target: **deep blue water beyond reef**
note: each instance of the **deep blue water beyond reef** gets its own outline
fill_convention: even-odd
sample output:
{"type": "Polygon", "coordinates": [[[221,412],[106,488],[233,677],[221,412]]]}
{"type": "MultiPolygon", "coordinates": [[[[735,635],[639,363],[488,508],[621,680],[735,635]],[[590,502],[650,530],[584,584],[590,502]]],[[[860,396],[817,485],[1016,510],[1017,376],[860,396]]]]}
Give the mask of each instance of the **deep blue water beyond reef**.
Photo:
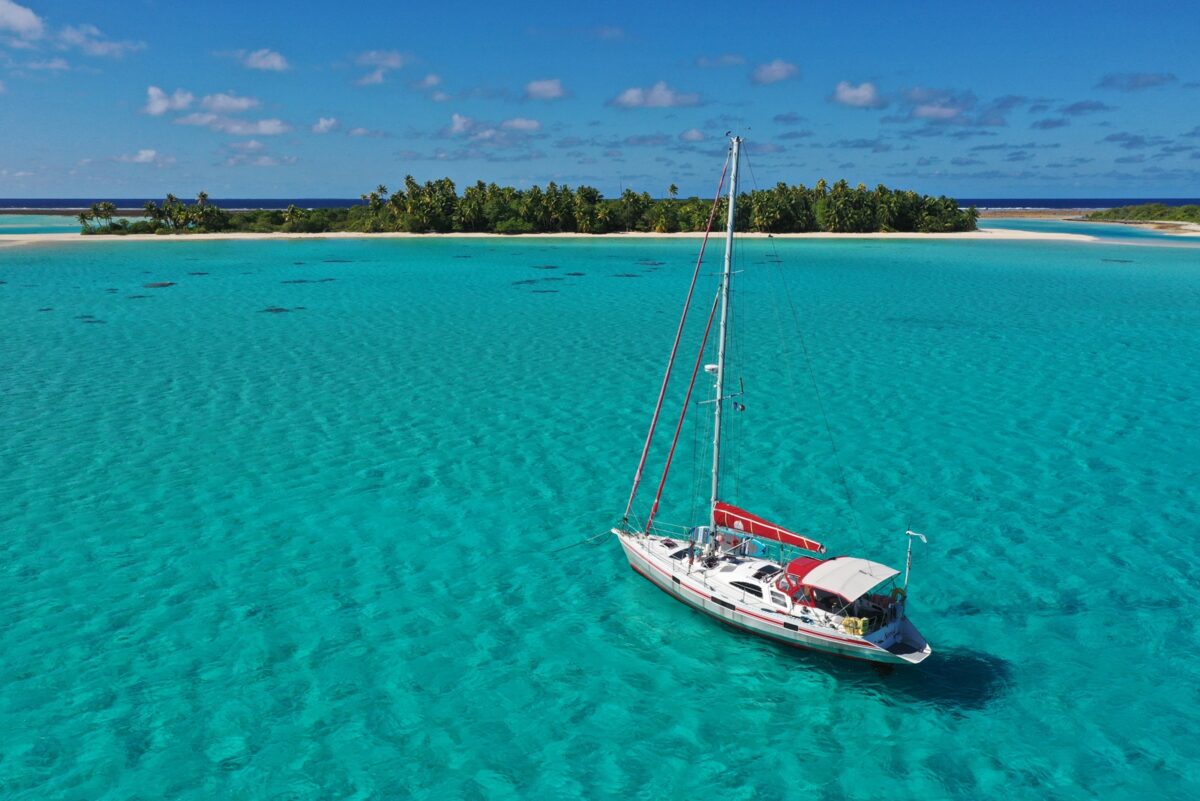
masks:
{"type": "MultiPolygon", "coordinates": [[[[1194,799],[1200,792],[1200,645],[1195,608],[1200,569],[1200,250],[1193,247],[988,241],[749,241],[740,249],[732,360],[745,379],[745,413],[733,415],[725,497],[824,540],[832,553],[854,553],[902,566],[905,526],[930,535],[914,557],[910,613],[937,651],[922,667],[891,672],[776,646],[727,629],[672,601],[629,570],[612,540],[550,553],[603,530],[621,513],[696,248],[695,240],[482,240],[99,242],[0,247],[0,797],[7,799],[628,798],[1194,799]],[[790,287],[837,450],[833,449],[804,365],[781,279],[790,287]]],[[[690,489],[704,486],[704,431],[686,426],[661,518],[684,523],[699,512],[690,489]]],[[[699,295],[711,299],[715,256],[699,295]]]]}

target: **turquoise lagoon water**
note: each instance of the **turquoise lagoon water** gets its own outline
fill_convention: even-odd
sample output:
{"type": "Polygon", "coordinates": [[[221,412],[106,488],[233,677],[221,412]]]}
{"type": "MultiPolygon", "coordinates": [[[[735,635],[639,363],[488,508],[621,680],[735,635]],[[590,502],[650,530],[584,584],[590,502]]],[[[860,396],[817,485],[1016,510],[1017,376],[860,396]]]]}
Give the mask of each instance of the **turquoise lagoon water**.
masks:
{"type": "Polygon", "coordinates": [[[0,214],[0,236],[13,234],[50,233],[78,234],[80,230],[80,224],[73,216],[65,215],[19,214],[0,214]]]}
{"type": "MultiPolygon", "coordinates": [[[[1194,611],[1200,574],[1200,249],[1030,242],[751,241],[741,249],[733,357],[744,368],[747,412],[734,416],[726,496],[823,538],[831,550],[902,564],[906,525],[930,535],[914,556],[911,614],[937,650],[920,668],[890,671],[780,647],[730,630],[670,600],[630,571],[612,540],[551,552],[604,530],[622,510],[695,248],[695,241],[486,240],[97,243],[0,248],[0,492],[0,796],[6,799],[627,798],[1195,798],[1200,791],[1200,644],[1194,611]],[[799,349],[780,279],[787,277],[837,449],[830,443],[799,349]]],[[[686,427],[661,518],[685,523],[695,509],[688,487],[703,484],[703,429],[686,427]]]]}
{"type": "Polygon", "coordinates": [[[978,223],[980,228],[985,229],[990,228],[1051,233],[1083,234],[1107,240],[1128,241],[1132,243],[1144,244],[1154,241],[1161,243],[1173,243],[1177,245],[1200,243],[1200,235],[1166,233],[1152,228],[1130,224],[1042,219],[1008,218],[981,218],[978,223]]]}

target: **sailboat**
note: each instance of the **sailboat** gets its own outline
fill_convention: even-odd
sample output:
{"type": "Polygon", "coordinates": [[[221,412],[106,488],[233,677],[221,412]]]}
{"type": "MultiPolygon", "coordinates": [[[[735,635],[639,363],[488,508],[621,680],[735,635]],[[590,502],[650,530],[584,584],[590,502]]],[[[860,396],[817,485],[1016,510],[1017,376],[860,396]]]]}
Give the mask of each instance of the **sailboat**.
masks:
{"type": "Polygon", "coordinates": [[[909,530],[904,583],[896,583],[900,570],[854,555],[827,557],[824,544],[722,500],[722,418],[726,410],[744,408],[726,386],[727,341],[731,300],[730,292],[741,139],[734,135],[721,181],[729,174],[725,251],[720,286],[713,300],[655,499],[644,525],[634,521],[632,511],[663,406],[721,193],[719,184],[709,220],[625,513],[613,530],[633,570],[678,601],[737,628],[785,644],[873,662],[908,665],[921,663],[933,650],[906,615],[913,540],[925,536],[909,530]],[[673,526],[656,520],[662,492],[701,366],[713,378],[714,396],[708,401],[713,413],[711,493],[707,519],[690,526],[673,526]],[[719,308],[716,363],[703,365],[708,339],[719,308]]]}

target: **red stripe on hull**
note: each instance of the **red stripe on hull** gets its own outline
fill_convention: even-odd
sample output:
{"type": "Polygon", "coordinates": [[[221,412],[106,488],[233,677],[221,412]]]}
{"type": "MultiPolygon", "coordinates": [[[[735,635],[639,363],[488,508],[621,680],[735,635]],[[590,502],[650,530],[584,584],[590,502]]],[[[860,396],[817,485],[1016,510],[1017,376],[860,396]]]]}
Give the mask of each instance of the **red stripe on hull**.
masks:
{"type": "MultiPolygon", "coordinates": [[[[854,647],[867,649],[873,651],[883,651],[884,649],[869,643],[841,638],[814,631],[804,630],[804,634],[818,637],[854,647]]],[[[734,611],[775,626],[782,627],[781,623],[772,619],[764,617],[746,609],[742,609],[735,606],[734,611]]],[[[645,563],[673,581],[673,576],[647,559],[645,563]]],[[[685,589],[707,600],[712,600],[710,596],[692,588],[680,584],[681,589],[685,589]]],[[[648,580],[652,580],[639,570],[637,572],[648,580]]],[[[761,636],[772,636],[764,633],[761,636]]]]}
{"type": "MultiPolygon", "coordinates": [[[[756,635],[767,640],[792,647],[826,654],[830,654],[847,659],[879,663],[879,660],[855,656],[838,651],[822,649],[800,642],[775,636],[737,623],[720,616],[703,607],[689,603],[688,606],[738,630],[756,635]]],[[[630,562],[631,569],[661,591],[674,598],[683,599],[676,596],[667,589],[659,584],[630,562]]]]}

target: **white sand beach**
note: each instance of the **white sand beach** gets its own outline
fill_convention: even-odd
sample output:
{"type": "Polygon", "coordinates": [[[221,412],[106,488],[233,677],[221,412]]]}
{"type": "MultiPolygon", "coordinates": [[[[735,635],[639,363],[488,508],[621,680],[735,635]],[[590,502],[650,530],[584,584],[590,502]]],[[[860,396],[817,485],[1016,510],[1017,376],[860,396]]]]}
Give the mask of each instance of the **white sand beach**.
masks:
{"type": "MultiPolygon", "coordinates": [[[[176,235],[133,234],[128,235],[32,234],[0,235],[0,246],[13,246],[33,244],[48,244],[118,242],[192,242],[221,240],[358,239],[399,239],[437,237],[448,238],[544,238],[551,239],[574,238],[621,239],[663,238],[701,238],[703,232],[685,232],[666,234],[639,232],[615,233],[594,235],[573,233],[504,235],[483,233],[445,233],[419,234],[399,232],[366,233],[352,232],[304,233],[238,233],[176,235]]],[[[825,232],[782,234],[749,233],[740,236],[748,238],[806,239],[882,239],[887,240],[932,239],[986,240],[1095,241],[1095,237],[1077,234],[993,229],[967,232],[941,233],[830,233],[825,232]]]]}

